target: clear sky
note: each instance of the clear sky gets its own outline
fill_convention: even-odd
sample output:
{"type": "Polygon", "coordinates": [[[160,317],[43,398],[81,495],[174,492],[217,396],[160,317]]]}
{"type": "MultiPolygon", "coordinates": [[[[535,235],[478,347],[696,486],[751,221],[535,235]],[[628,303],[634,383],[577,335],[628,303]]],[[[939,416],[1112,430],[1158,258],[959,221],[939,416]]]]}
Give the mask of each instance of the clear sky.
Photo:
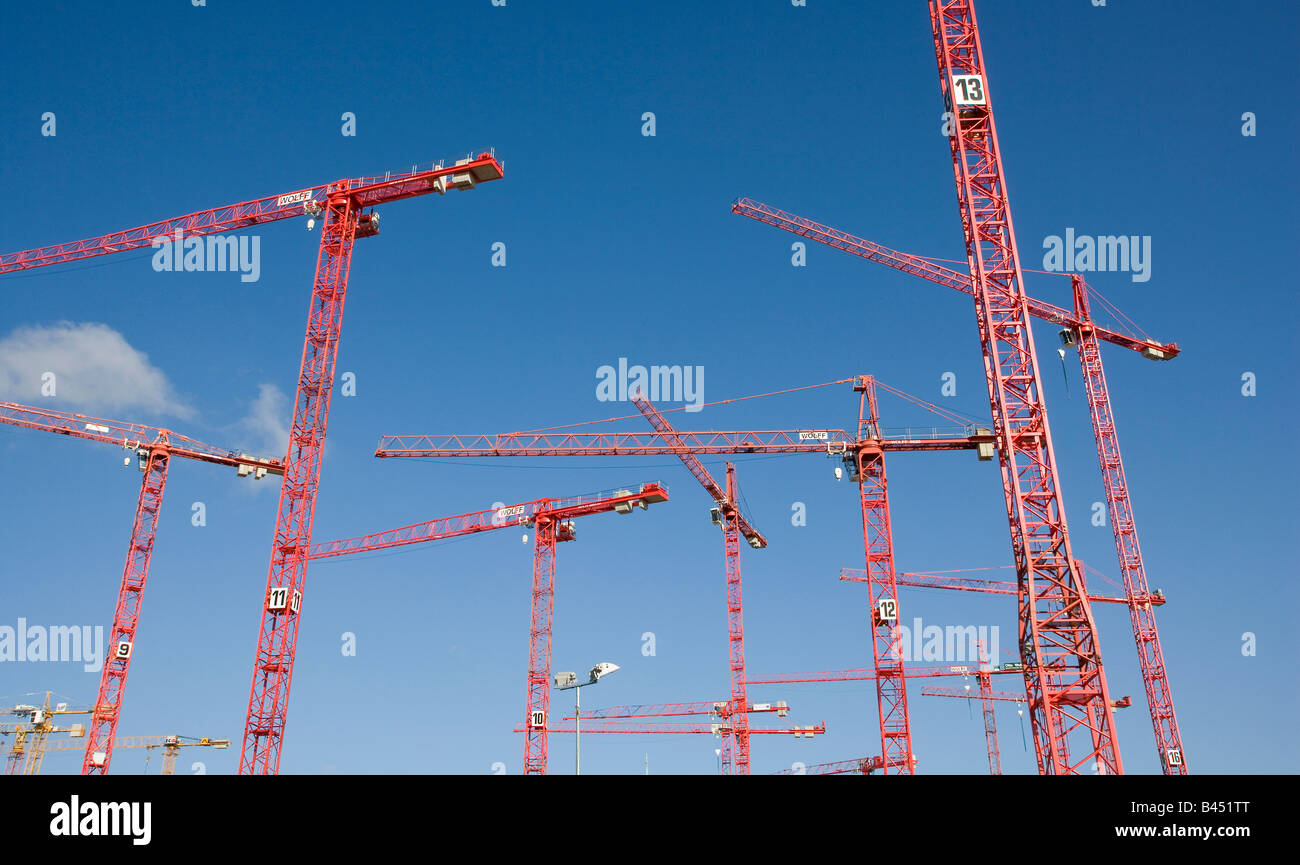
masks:
{"type": "MultiPolygon", "coordinates": [[[[5,4],[0,21],[7,70],[0,98],[1,252],[88,237],[175,215],[496,147],[507,177],[478,189],[387,205],[380,236],[356,244],[338,371],[355,373],[356,396],[334,396],[314,537],[322,541],[507,503],[663,479],[673,500],[632,516],[591,516],[558,552],[554,669],[623,668],[584,694],[584,705],[724,699],[728,691],[722,545],[704,493],[676,460],[375,461],[380,433],[507,432],[636,413],[631,404],[596,400],[597,369],[616,363],[702,366],[706,402],[869,374],[955,411],[988,416],[970,299],[822,246],[792,267],[791,236],[728,212],[745,195],[895,247],[947,259],[965,258],[925,4],[771,0],[697,3],[464,1],[385,6],[209,1],[207,5],[5,4]],[[506,244],[506,267],[492,266],[494,243],[506,244]]],[[[1090,274],[1092,284],[1155,338],[1180,343],[1181,357],[1160,365],[1108,346],[1104,354],[1150,581],[1169,597],[1158,618],[1189,765],[1197,773],[1300,771],[1295,735],[1295,277],[1279,265],[1296,254],[1295,9],[1276,3],[985,0],[978,9],[1023,263],[1041,270],[1044,240],[1067,233],[1150,237],[1149,280],[1121,272],[1090,274]]],[[[310,568],[283,761],[285,773],[520,771],[532,547],[511,530],[310,568]]],[[[319,236],[291,219],[259,228],[260,274],[154,272],[149,250],[0,278],[0,398],[164,426],[219,445],[275,451],[287,426],[319,236]],[[41,396],[39,374],[58,372],[57,396],[41,396]]],[[[172,468],[119,734],[241,737],[276,504],[275,480],[244,481],[217,467],[184,462],[172,468]]],[[[769,536],[770,549],[743,552],[746,648],[752,675],[871,665],[864,585],[837,582],[838,569],[863,563],[856,493],[824,457],[739,458],[748,516],[769,536]]],[[[0,625],[109,625],[140,478],[111,447],[0,428],[0,625]]],[[[1001,568],[1011,559],[996,468],[965,453],[897,455],[889,465],[899,571],[1001,568]]],[[[1089,519],[1103,493],[1075,355],[1057,362],[1055,327],[1035,328],[1076,555],[1098,571],[1095,590],[1118,592],[1112,533],[1089,519]]],[[[790,702],[792,724],[828,723],[824,739],[757,738],[754,772],[879,753],[871,684],[754,686],[752,700],[790,702]]],[[[681,429],[851,428],[857,399],[845,385],[669,415],[681,429]]],[[[911,691],[920,772],[986,772],[979,707],[920,696],[911,691]]],[[[1127,613],[1109,604],[1096,609],[1112,693],[1135,701],[1116,721],[1128,770],[1158,771],[1127,613]]],[[[584,771],[701,773],[716,771],[713,738],[584,736],[584,771]]],[[[900,597],[905,622],[996,626],[1014,661],[1013,599],[912,588],[900,597]]],[[[76,664],[0,663],[2,701],[49,689],[73,704],[90,705],[99,679],[76,664]]],[[[1013,704],[997,709],[1005,771],[1034,771],[1013,704]]],[[[933,415],[886,396],[885,425],[934,424],[933,415]]],[[[1065,279],[1031,275],[1032,294],[1068,307],[1065,279]]],[[[234,750],[182,758],[225,774],[238,765],[234,750]]],[[[571,772],[572,739],[552,737],[552,769],[571,772]]],[[[115,772],[145,771],[140,752],[119,752],[115,772]]],[[[75,771],[79,755],[54,753],[46,771],[75,771]]]]}

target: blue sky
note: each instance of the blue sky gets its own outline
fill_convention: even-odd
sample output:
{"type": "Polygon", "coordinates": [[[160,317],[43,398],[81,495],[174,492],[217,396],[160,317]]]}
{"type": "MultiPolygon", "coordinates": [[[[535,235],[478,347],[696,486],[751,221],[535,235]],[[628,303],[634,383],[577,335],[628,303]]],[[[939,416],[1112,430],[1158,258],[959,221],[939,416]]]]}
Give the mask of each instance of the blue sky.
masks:
{"type": "MultiPolygon", "coordinates": [[[[555,669],[583,669],[605,659],[623,668],[584,696],[584,705],[724,699],[728,691],[721,538],[708,521],[708,498],[675,460],[379,461],[370,456],[380,433],[505,432],[636,413],[629,404],[596,401],[597,368],[619,362],[703,366],[707,402],[867,374],[968,415],[988,413],[970,300],[828,248],[809,248],[807,267],[791,267],[791,236],[730,214],[731,200],[745,195],[898,248],[950,259],[964,257],[925,3],[784,2],[437,2],[361,19],[351,4],[155,3],[128,20],[106,4],[12,7],[0,12],[7,65],[0,172],[9,204],[0,215],[2,252],[88,237],[183,213],[495,147],[507,177],[477,190],[386,206],[380,236],[357,243],[338,369],[356,373],[357,395],[334,397],[315,533],[319,541],[512,502],[664,479],[673,501],[632,517],[589,517],[558,554],[555,669]],[[507,244],[507,267],[490,265],[495,242],[507,244]],[[656,136],[642,136],[642,113],[655,112],[656,136]],[[341,135],[343,112],[356,115],[356,136],[341,135]],[[43,113],[55,113],[57,135],[41,135],[43,113]],[[939,394],[947,372],[956,374],[956,396],[939,394]]],[[[1159,365],[1118,349],[1104,352],[1149,578],[1170,597],[1158,618],[1189,764],[1195,773],[1297,771],[1293,559],[1283,551],[1294,534],[1294,282],[1279,265],[1294,253],[1297,216],[1290,78],[1298,18],[1285,4],[1002,2],[978,7],[1024,266],[1041,268],[1043,238],[1065,233],[1151,237],[1151,280],[1100,272],[1090,282],[1155,337],[1181,344],[1179,359],[1159,365]],[[1242,135],[1244,112],[1256,114],[1257,135],[1242,135]]],[[[519,772],[532,546],[509,531],[311,568],[282,766],[284,772],[519,772]],[[339,652],[343,633],[356,634],[356,657],[339,652]]],[[[2,277],[0,398],[31,403],[32,334],[55,334],[65,393],[41,405],[155,424],[229,447],[268,448],[294,386],[318,237],[296,219],[259,228],[262,274],[154,272],[149,251],[2,277]],[[119,336],[84,344],[61,323],[95,324],[119,336]]],[[[241,736],[276,503],[275,492],[201,463],[172,468],[120,734],[241,736]],[[190,525],[192,503],[205,503],[207,526],[190,525]]],[[[857,494],[822,457],[738,459],[749,514],[772,544],[743,556],[747,653],[751,674],[869,666],[864,586],[837,582],[838,569],[862,565],[857,494]],[[793,503],[806,504],[807,525],[791,525],[793,503]]],[[[9,428],[0,430],[0,541],[5,548],[0,624],[109,624],[139,482],[113,449],[9,428]]],[[[966,454],[905,454],[889,463],[898,569],[902,572],[1001,566],[1011,561],[995,467],[966,454]]],[[[1068,396],[1051,326],[1036,328],[1076,556],[1117,580],[1111,531],[1088,521],[1102,491],[1077,362],[1067,356],[1068,396]]],[[[873,687],[860,683],[751,688],[753,700],[788,700],[793,723],[827,722],[825,739],[759,738],[754,772],[878,753],[873,687]]],[[[672,415],[680,428],[850,428],[857,400],[846,385],[672,415]]],[[[979,708],[913,695],[911,712],[921,772],[986,772],[979,708]]],[[[1126,612],[1110,606],[1097,609],[1112,693],[1135,698],[1117,721],[1128,770],[1158,770],[1126,612]]],[[[584,744],[584,772],[621,772],[713,772],[709,737],[591,737],[584,744]]],[[[1014,644],[1011,599],[915,589],[902,593],[903,616],[941,625],[997,625],[1014,644]]],[[[0,697],[52,689],[71,703],[90,704],[99,678],[73,664],[0,664],[0,697]]],[[[1032,772],[1013,706],[998,709],[1005,771],[1032,772]]],[[[932,416],[887,396],[885,425],[931,424],[932,416]]],[[[1031,275],[1030,293],[1068,307],[1067,281],[1031,275]]],[[[210,773],[235,771],[236,749],[203,756],[210,773]]],[[[573,742],[553,738],[552,768],[569,772],[573,742]]],[[[144,757],[120,752],[115,771],[142,772],[144,757]]],[[[75,755],[51,754],[46,771],[75,771],[75,755]]]]}

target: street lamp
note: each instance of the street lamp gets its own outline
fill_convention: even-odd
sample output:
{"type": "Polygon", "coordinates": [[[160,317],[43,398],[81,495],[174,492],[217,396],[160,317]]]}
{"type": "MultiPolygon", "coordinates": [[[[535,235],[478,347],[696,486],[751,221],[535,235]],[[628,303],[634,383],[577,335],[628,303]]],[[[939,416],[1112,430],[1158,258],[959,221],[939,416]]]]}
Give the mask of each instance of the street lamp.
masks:
{"type": "Polygon", "coordinates": [[[601,662],[594,666],[589,672],[588,682],[578,682],[576,672],[562,672],[554,675],[554,684],[557,690],[575,690],[575,746],[576,750],[575,767],[575,774],[580,775],[580,688],[594,684],[603,677],[619,669],[619,666],[608,662],[601,662]]]}

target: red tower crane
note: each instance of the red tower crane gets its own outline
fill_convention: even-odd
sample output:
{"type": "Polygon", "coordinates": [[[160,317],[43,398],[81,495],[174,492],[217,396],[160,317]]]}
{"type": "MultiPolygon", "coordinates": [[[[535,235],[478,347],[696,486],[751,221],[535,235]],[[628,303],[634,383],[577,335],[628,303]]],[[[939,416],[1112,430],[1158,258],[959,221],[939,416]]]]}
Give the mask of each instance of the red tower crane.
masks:
{"type": "MultiPolygon", "coordinates": [[[[534,433],[522,432],[491,435],[383,435],[374,456],[381,458],[460,458],[610,456],[674,456],[689,452],[698,455],[751,454],[805,454],[842,457],[851,464],[851,455],[868,444],[841,430],[823,428],[798,430],[718,431],[678,432],[682,444],[669,443],[661,434],[640,432],[578,433],[534,433]]],[[[885,452],[980,450],[987,448],[990,454],[995,437],[988,433],[923,436],[888,436],[873,445],[885,452]]]]}
{"type": "MultiPolygon", "coordinates": [[[[584,720],[591,719],[634,719],[702,715],[721,718],[731,718],[737,713],[731,700],[723,701],[705,701],[659,704],[638,704],[592,709],[582,716],[584,720]]],[[[783,701],[775,704],[765,703],[750,703],[744,713],[774,713],[783,719],[790,709],[783,701]]],[[[571,714],[562,720],[576,720],[571,714]]]]}
{"type": "Polygon", "coordinates": [[[983,56],[972,0],[928,0],[942,95],[954,121],[950,145],[994,425],[998,440],[1009,526],[1019,582],[1025,587],[1019,606],[1020,643],[1040,771],[1049,774],[1076,774],[1088,766],[1108,775],[1123,772],[1095,623],[1075,569],[1033,341],[1029,309],[1011,220],[983,56]]]}
{"type": "Polygon", "coordinates": [[[678,449],[678,457],[718,506],[712,510],[713,521],[721,527],[724,540],[725,577],[731,695],[732,733],[722,738],[721,759],[724,774],[750,775],[750,750],[748,732],[748,698],[745,685],[745,663],[739,538],[743,535],[751,547],[758,549],[766,547],[767,541],[745,518],[738,505],[734,465],[727,461],[725,465],[725,490],[719,485],[694,453],[690,452],[666,417],[639,390],[631,395],[632,402],[657,432],[678,449]]]}
{"type": "MultiPolygon", "coordinates": [[[[524,433],[466,436],[383,436],[375,455],[380,458],[466,457],[621,456],[674,455],[678,457],[740,453],[754,454],[803,453],[840,456],[849,467],[853,480],[859,483],[863,513],[864,547],[868,566],[876,576],[870,592],[874,655],[880,676],[876,677],[885,772],[896,766],[907,772],[913,764],[902,657],[891,650],[900,637],[897,596],[884,467],[884,452],[974,449],[982,460],[991,460],[995,438],[984,429],[966,435],[886,437],[879,425],[874,378],[859,375],[851,380],[859,396],[858,429],[853,437],[842,430],[790,430],[679,432],[671,428],[654,407],[643,401],[637,406],[656,428],[656,433],[524,433]],[[882,607],[889,616],[878,616],[882,607]]],[[[718,491],[718,485],[710,479],[704,486],[718,491]]]]}
{"type": "Polygon", "coordinates": [[[82,774],[106,774],[109,768],[132,655],[169,466],[172,456],[236,468],[239,476],[283,475],[282,460],[261,458],[209,445],[167,429],[42,409],[0,401],[0,423],[115,445],[135,452],[143,476],[122,581],[119,588],[110,637],[111,655],[104,663],[85,747],[82,774]]]}
{"type": "MultiPolygon", "coordinates": [[[[740,198],[732,204],[731,212],[866,259],[971,296],[975,295],[972,277],[917,255],[899,251],[749,198],[740,198]]],[[[1076,303],[1072,311],[1026,295],[1025,300],[1030,316],[1061,326],[1075,334],[1086,329],[1092,338],[1134,351],[1151,360],[1172,360],[1182,352],[1177,344],[1139,338],[1095,324],[1090,318],[1089,305],[1076,303]]],[[[1082,276],[1069,274],[1074,284],[1082,281],[1082,276]]]]}
{"type": "MultiPolygon", "coordinates": [[[[985,580],[950,576],[943,574],[923,574],[906,572],[897,579],[898,586],[929,588],[1007,595],[1018,595],[1020,591],[1019,584],[1007,581],[985,580]]],[[[1090,602],[1129,605],[1135,598],[1100,595],[1088,590],[1087,595],[1090,602]]],[[[1160,607],[1167,601],[1162,592],[1158,590],[1149,596],[1137,598],[1136,602],[1160,607]]],[[[840,579],[846,581],[862,581],[866,579],[863,571],[844,568],[840,579]]]]}
{"type": "MultiPolygon", "coordinates": [[[[555,544],[577,539],[573,519],[610,511],[626,515],[636,508],[669,500],[668,489],[655,481],[639,485],[636,490],[621,489],[562,499],[548,498],[461,515],[441,518],[379,533],[313,545],[308,552],[307,559],[327,558],[462,536],[507,527],[528,525],[534,528],[534,551],[525,724],[527,732],[523,774],[546,774],[547,762],[547,742],[551,672],[551,645],[554,602],[555,544]]],[[[267,604],[280,612],[296,610],[300,597],[284,593],[270,596],[267,604]]]]}
{"type": "MultiPolygon", "coordinates": [[[[821,683],[872,680],[876,678],[875,668],[859,668],[855,669],[825,671],[803,672],[766,676],[748,679],[748,684],[780,684],[821,683]]],[[[978,671],[978,665],[913,665],[908,667],[907,679],[962,676],[969,677],[978,671]]],[[[1016,663],[989,670],[990,675],[1021,673],[1020,666],[1016,663]]]]}
{"type": "MultiPolygon", "coordinates": [[[[990,686],[987,690],[987,694],[972,695],[967,690],[947,689],[925,686],[922,690],[922,696],[948,697],[1024,703],[1026,699],[1026,694],[1008,691],[992,691],[990,686]]],[[[981,688],[983,688],[983,681],[988,678],[990,671],[978,671],[976,675],[981,681],[981,688]]]]}
{"type": "MultiPolygon", "coordinates": [[[[776,703],[749,703],[745,709],[737,712],[731,700],[658,704],[638,704],[594,709],[583,715],[583,720],[639,719],[702,715],[728,720],[739,714],[761,714],[774,713],[780,718],[786,717],[790,708],[783,700],[776,703]]],[[[569,715],[562,720],[575,720],[575,716],[569,715]]]]}
{"type": "Polygon", "coordinates": [[[946,689],[927,687],[922,688],[922,696],[953,697],[981,700],[982,707],[990,774],[1001,776],[1002,772],[994,708],[994,701],[1003,700],[1023,703],[1026,699],[1025,695],[1012,692],[994,692],[991,687],[991,677],[987,671],[981,670],[977,672],[978,688],[978,697],[969,694],[969,685],[966,690],[946,689]]]}
{"type": "MultiPolygon", "coordinates": [[[[583,717],[585,723],[592,719],[605,722],[597,732],[610,733],[688,732],[680,727],[644,725],[644,719],[671,717],[706,716],[717,720],[710,723],[710,729],[720,737],[719,764],[722,775],[731,773],[726,745],[729,740],[738,738],[740,727],[739,716],[745,715],[744,730],[747,735],[750,730],[748,715],[774,713],[779,718],[785,718],[790,708],[783,700],[776,703],[748,703],[744,710],[736,710],[732,700],[659,704],[643,704],[608,707],[593,710],[583,717]],[[611,721],[621,721],[624,725],[636,720],[639,724],[626,727],[611,721]]],[[[824,733],[824,723],[820,726],[798,726],[784,730],[754,729],[757,734],[793,733],[801,737],[824,733]]],[[[691,726],[690,731],[705,732],[701,726],[691,726]]],[[[563,720],[576,722],[576,716],[568,715],[563,720]]]]}
{"type": "MultiPolygon", "coordinates": [[[[1007,691],[993,691],[991,685],[991,676],[999,672],[1007,672],[996,668],[982,668],[976,672],[978,683],[978,691],[974,694],[970,693],[969,684],[962,690],[930,687],[922,687],[922,695],[927,696],[981,700],[989,763],[991,775],[1002,774],[994,705],[998,701],[1013,702],[1019,705],[1025,702],[1026,694],[1007,691]]],[[[1114,708],[1128,708],[1131,704],[1130,698],[1125,697],[1112,703],[1114,708]]]]}
{"type": "Polygon", "coordinates": [[[95,238],[0,255],[0,274],[148,247],[157,239],[205,236],[299,216],[324,217],[295,400],[295,404],[262,614],[239,769],[240,774],[278,773],[299,622],[298,610],[272,612],[266,601],[278,593],[301,598],[318,488],[320,468],[354,240],[379,234],[379,218],[374,206],[430,193],[444,194],[448,188],[463,190],[503,177],[503,166],[490,151],[454,162],[377,177],[350,179],[194,213],[95,238]]]}
{"type": "MultiPolygon", "coordinates": [[[[717,735],[720,730],[729,729],[726,723],[704,724],[693,722],[673,722],[639,723],[608,721],[588,726],[585,722],[580,730],[582,734],[592,733],[615,734],[656,734],[660,733],[693,734],[706,734],[717,735]]],[[[751,728],[751,732],[756,735],[793,735],[797,738],[811,738],[816,735],[824,735],[827,730],[823,721],[816,724],[802,726],[796,725],[785,729],[751,728]]],[[[575,733],[576,727],[551,727],[550,732],[563,734],[568,733],[575,733]]],[[[515,732],[522,732],[522,728],[516,728],[515,732]]]]}
{"type": "Polygon", "coordinates": [[[885,768],[885,761],[879,756],[859,759],[818,764],[797,769],[792,768],[773,773],[779,775],[822,775],[855,774],[870,775],[885,768]]]}
{"type": "MultiPolygon", "coordinates": [[[[735,734],[735,716],[729,716],[707,724],[692,722],[651,722],[632,720],[606,720],[589,723],[584,720],[581,729],[581,734],[650,735],[672,734],[689,735],[705,735],[718,736],[722,743],[735,734]]],[[[808,725],[795,725],[788,728],[772,728],[746,727],[749,735],[792,735],[797,739],[810,739],[826,733],[825,722],[808,725]]],[[[574,725],[550,728],[550,733],[565,734],[576,733],[578,726],[574,725]]],[[[514,732],[524,732],[526,728],[516,728],[514,732]]]]}
{"type": "MultiPolygon", "coordinates": [[[[858,450],[853,479],[859,483],[866,565],[866,578],[873,637],[872,641],[881,743],[881,772],[889,775],[891,767],[901,774],[912,774],[915,766],[907,699],[900,619],[900,606],[897,589],[886,475],[883,452],[877,446],[858,450]]],[[[858,440],[880,441],[883,437],[880,427],[874,379],[863,376],[855,386],[860,395],[858,440]]]]}
{"type": "MultiPolygon", "coordinates": [[[[1025,695],[1006,692],[995,695],[991,683],[993,668],[989,662],[983,641],[979,643],[980,664],[976,672],[979,696],[981,700],[986,738],[986,747],[991,775],[1002,775],[1000,752],[998,743],[994,705],[995,699],[1009,699],[1020,703],[1024,701],[1025,695]]],[[[960,696],[963,692],[928,687],[922,689],[922,695],[935,696],[960,696]]],[[[969,696],[969,684],[964,688],[965,696],[969,696]]]]}
{"type": "Polygon", "coordinates": [[[1096,625],[1073,558],[1028,310],[973,0],[929,0],[941,92],[954,116],[950,146],[987,375],[990,405],[999,442],[1008,517],[1019,582],[1026,587],[1020,601],[1020,647],[1040,772],[1049,774],[1122,773],[1123,769],[1096,625]]]}
{"type": "MultiPolygon", "coordinates": [[[[775,684],[820,683],[874,680],[878,678],[875,668],[796,673],[748,679],[750,684],[775,684]]],[[[987,667],[960,665],[945,665],[933,666],[913,665],[908,668],[906,675],[910,679],[977,675],[984,678],[1002,674],[1020,674],[1020,664],[999,667],[987,667]]],[[[775,774],[849,774],[854,773],[869,774],[886,769],[883,758],[878,756],[861,760],[842,761],[806,767],[801,771],[793,769],[781,771],[775,774]]],[[[928,695],[934,689],[922,688],[923,695],[928,695]]],[[[917,759],[912,755],[910,766],[913,770],[917,759]]],[[[1019,695],[1020,702],[1024,701],[1024,695],[1019,695]]]]}
{"type": "MultiPolygon", "coordinates": [[[[1074,308],[1073,312],[1027,296],[1025,302],[1031,316],[1062,326],[1061,339],[1066,346],[1075,346],[1079,355],[1109,515],[1126,595],[1159,758],[1164,774],[1188,774],[1153,609],[1157,605],[1148,584],[1100,351],[1101,341],[1132,350],[1151,360],[1169,360],[1180,354],[1178,344],[1138,338],[1097,325],[1092,320],[1088,285],[1081,275],[1071,274],[1074,308]]],[[[733,212],[973,296],[975,291],[970,277],[917,256],[895,250],[749,199],[741,199],[732,205],[733,212]]]]}

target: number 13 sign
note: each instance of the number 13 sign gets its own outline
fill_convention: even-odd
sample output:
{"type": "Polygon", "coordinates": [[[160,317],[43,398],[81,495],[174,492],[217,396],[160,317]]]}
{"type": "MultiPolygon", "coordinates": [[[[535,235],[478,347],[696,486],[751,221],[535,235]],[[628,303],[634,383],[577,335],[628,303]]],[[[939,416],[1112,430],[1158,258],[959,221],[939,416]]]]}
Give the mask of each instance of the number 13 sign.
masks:
{"type": "Polygon", "coordinates": [[[981,75],[964,74],[952,75],[952,92],[955,106],[971,105],[986,105],[986,98],[983,79],[981,75]]]}

